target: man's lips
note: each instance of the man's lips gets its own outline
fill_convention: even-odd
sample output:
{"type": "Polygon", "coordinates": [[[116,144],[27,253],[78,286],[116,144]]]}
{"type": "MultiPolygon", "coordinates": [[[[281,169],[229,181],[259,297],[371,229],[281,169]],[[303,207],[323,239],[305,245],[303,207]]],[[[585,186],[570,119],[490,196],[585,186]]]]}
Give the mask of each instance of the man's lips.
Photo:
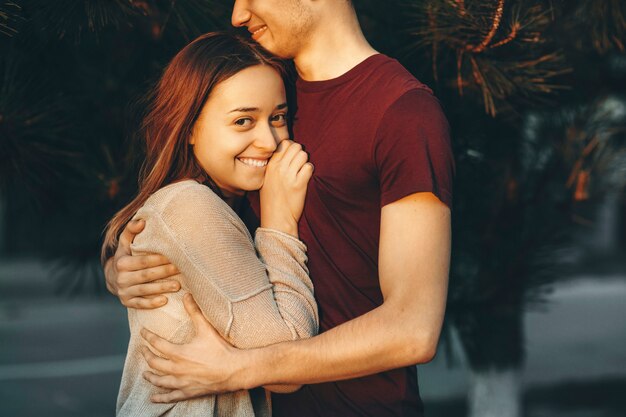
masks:
{"type": "Polygon", "coordinates": [[[248,28],[249,32],[250,32],[253,39],[256,40],[267,30],[267,26],[265,25],[257,25],[252,27],[248,28]]]}

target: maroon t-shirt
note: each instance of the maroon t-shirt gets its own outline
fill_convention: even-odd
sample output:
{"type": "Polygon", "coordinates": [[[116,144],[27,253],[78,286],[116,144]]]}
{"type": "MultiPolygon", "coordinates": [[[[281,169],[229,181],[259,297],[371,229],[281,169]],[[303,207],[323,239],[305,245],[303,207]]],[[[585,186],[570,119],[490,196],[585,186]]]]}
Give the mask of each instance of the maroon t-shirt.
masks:
{"type": "MultiPolygon", "coordinates": [[[[378,277],[378,257],[381,207],[416,192],[432,192],[449,207],[452,199],[453,161],[450,144],[448,124],[437,100],[429,89],[418,81],[395,60],[383,55],[373,55],[339,78],[317,82],[297,81],[297,111],[294,126],[295,140],[303,144],[315,168],[313,177],[309,184],[304,211],[299,226],[300,237],[308,247],[309,267],[320,312],[320,333],[366,313],[381,305],[383,301],[378,277]]],[[[335,416],[422,416],[422,405],[418,390],[416,366],[404,368],[351,380],[309,385],[294,394],[272,395],[273,415],[278,417],[335,416]]]]}

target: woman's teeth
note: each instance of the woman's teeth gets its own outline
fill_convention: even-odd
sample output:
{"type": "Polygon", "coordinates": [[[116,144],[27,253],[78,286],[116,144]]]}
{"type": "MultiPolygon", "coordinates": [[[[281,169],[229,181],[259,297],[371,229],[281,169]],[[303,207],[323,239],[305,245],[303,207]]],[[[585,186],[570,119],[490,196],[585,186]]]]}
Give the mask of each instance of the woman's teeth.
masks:
{"type": "Polygon", "coordinates": [[[267,159],[262,160],[249,158],[238,158],[241,162],[247,165],[257,167],[263,167],[267,165],[268,161],[267,159]]]}

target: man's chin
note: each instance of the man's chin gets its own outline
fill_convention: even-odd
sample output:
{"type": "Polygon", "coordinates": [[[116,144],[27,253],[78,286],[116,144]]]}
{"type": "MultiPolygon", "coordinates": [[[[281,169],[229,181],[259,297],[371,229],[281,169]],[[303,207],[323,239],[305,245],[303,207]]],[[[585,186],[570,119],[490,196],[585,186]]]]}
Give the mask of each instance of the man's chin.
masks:
{"type": "Polygon", "coordinates": [[[270,42],[266,41],[261,37],[260,42],[256,42],[267,51],[276,57],[281,59],[288,60],[294,59],[294,54],[288,52],[283,48],[281,48],[270,42]]]}

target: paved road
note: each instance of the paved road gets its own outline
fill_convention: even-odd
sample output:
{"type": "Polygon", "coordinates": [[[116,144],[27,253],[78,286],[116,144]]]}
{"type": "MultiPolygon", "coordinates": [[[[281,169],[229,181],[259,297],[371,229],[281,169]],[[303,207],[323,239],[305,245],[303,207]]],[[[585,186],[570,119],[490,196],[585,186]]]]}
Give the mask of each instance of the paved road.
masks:
{"type": "MultiPolygon", "coordinates": [[[[45,267],[29,262],[0,263],[0,401],[3,405],[2,416],[74,416],[87,417],[112,416],[128,337],[125,310],[112,297],[66,299],[53,296],[51,282],[45,278],[45,267]]],[[[626,415],[624,402],[611,397],[612,390],[623,393],[626,383],[626,277],[598,280],[590,277],[562,285],[555,290],[548,311],[528,313],[525,322],[528,338],[528,362],[522,377],[532,412],[526,415],[534,417],[582,416],[589,417],[626,415]],[[572,395],[578,395],[588,401],[576,409],[572,409],[572,395]],[[589,392],[598,390],[599,399],[589,398],[589,392]]],[[[433,363],[420,367],[420,385],[431,416],[463,417],[465,408],[463,398],[468,386],[468,374],[465,368],[448,369],[441,355],[433,363]]]]}

